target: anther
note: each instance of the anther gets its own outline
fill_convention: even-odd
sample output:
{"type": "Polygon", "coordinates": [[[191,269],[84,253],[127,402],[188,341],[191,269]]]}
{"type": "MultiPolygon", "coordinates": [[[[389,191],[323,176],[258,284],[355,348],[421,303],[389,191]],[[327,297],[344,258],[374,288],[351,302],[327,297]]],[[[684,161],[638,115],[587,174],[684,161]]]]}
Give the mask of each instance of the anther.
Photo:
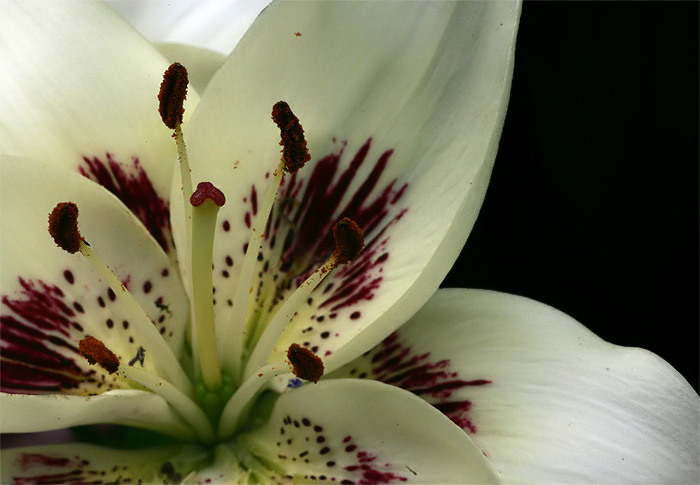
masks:
{"type": "Polygon", "coordinates": [[[169,128],[174,130],[182,123],[184,110],[183,104],[187,94],[188,76],[187,69],[179,63],[172,63],[164,73],[158,96],[159,104],[159,113],[165,125],[169,128]]]}
{"type": "Polygon", "coordinates": [[[300,169],[310,160],[310,156],[304,136],[303,128],[287,103],[283,101],[279,101],[273,106],[272,113],[272,118],[280,129],[281,135],[280,145],[283,145],[282,157],[285,169],[289,173],[293,173],[300,169]]]}
{"type": "Polygon", "coordinates": [[[224,205],[226,200],[223,192],[216,187],[210,182],[200,182],[190,198],[190,202],[194,207],[198,207],[208,200],[212,201],[215,204],[220,207],[224,205]]]}
{"type": "Polygon", "coordinates": [[[363,249],[364,245],[364,235],[362,229],[351,219],[345,217],[338,221],[333,228],[333,234],[336,247],[334,253],[335,258],[339,264],[345,264],[354,261],[363,249]]]}
{"type": "Polygon", "coordinates": [[[78,209],[77,205],[71,202],[63,202],[56,205],[49,215],[49,233],[59,247],[72,254],[80,250],[80,245],[82,238],[78,229],[78,209]]]}
{"type": "Polygon", "coordinates": [[[115,373],[119,368],[120,362],[117,356],[105,346],[103,342],[89,335],[79,341],[79,351],[91,365],[98,364],[111,374],[115,373]]]}
{"type": "Polygon", "coordinates": [[[324,366],[321,359],[307,348],[302,347],[297,344],[293,344],[288,348],[287,357],[293,368],[293,374],[302,379],[316,383],[322,376],[324,372],[324,366]]]}

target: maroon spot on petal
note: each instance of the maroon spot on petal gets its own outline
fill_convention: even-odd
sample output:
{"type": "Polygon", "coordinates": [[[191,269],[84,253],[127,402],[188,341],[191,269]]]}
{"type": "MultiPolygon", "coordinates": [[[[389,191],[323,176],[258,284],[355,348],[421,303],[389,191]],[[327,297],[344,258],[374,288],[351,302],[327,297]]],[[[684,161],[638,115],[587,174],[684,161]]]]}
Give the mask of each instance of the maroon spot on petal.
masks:
{"type": "Polygon", "coordinates": [[[225,232],[229,232],[231,228],[230,222],[228,220],[224,220],[222,223],[222,228],[225,232]]]}
{"type": "Polygon", "coordinates": [[[359,318],[360,318],[361,314],[359,311],[354,311],[350,316],[351,319],[355,320],[359,318]]]}
{"type": "Polygon", "coordinates": [[[146,281],[143,285],[143,289],[144,293],[149,294],[152,289],[153,286],[151,282],[150,281],[146,281]]]}
{"type": "Polygon", "coordinates": [[[65,270],[63,274],[64,278],[68,283],[72,285],[74,282],[75,281],[73,273],[69,270],[65,270]]]}
{"type": "Polygon", "coordinates": [[[132,157],[131,163],[120,162],[116,161],[111,153],[106,153],[104,158],[84,156],[82,164],[78,167],[78,171],[84,176],[100,184],[123,202],[143,224],[164,250],[169,253],[173,248],[169,214],[169,207],[167,199],[161,198],[156,191],[148,175],[141,165],[138,157],[132,157]]]}

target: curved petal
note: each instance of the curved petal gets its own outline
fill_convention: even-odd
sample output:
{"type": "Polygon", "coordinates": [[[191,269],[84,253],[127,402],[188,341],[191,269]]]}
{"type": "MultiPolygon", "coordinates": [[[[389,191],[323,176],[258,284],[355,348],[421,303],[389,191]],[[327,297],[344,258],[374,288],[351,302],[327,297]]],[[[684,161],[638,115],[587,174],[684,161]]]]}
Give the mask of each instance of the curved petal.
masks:
{"type": "Polygon", "coordinates": [[[508,99],[519,4],[504,2],[298,2],[283,2],[268,6],[212,81],[190,124],[189,145],[194,183],[208,179],[223,191],[229,201],[219,212],[221,223],[215,246],[217,322],[229,321],[232,310],[225,304],[232,296],[249,234],[248,226],[279,159],[279,131],[269,119],[272,104],[281,99],[289,102],[305,129],[313,161],[293,177],[288,177],[276,204],[259,269],[278,273],[267,294],[273,299],[328,255],[331,225],[343,215],[357,220],[366,232],[368,256],[335,278],[333,302],[323,306],[325,284],[313,298],[320,307],[300,310],[279,347],[283,350],[290,340],[316,346],[331,370],[371,347],[411,316],[432,294],[458,254],[477,215],[488,182],[508,99]],[[328,328],[304,332],[323,312],[328,328]],[[327,329],[335,339],[320,337],[327,329]]]}
{"type": "MultiPolygon", "coordinates": [[[[34,2],[13,1],[5,3],[0,24],[0,83],[3,95],[0,99],[0,145],[3,153],[50,161],[81,173],[103,185],[118,196],[154,232],[166,232],[159,241],[166,250],[171,249],[167,204],[175,152],[175,144],[157,112],[157,96],[167,62],[155,49],[109,8],[97,2],[34,2]]],[[[198,96],[192,92],[189,96],[186,115],[195,107],[198,96]]]]}
{"type": "Polygon", "coordinates": [[[230,53],[256,17],[270,0],[179,0],[164,2],[133,0],[110,0],[106,3],[116,10],[148,39],[155,43],[175,43],[213,50],[226,55],[230,53]]]}
{"type": "Polygon", "coordinates": [[[151,392],[136,390],[113,390],[97,396],[33,395],[25,395],[0,393],[0,405],[2,409],[0,416],[0,430],[4,433],[20,433],[47,431],[88,424],[119,424],[148,429],[187,439],[195,439],[194,433],[171,408],[163,398],[151,392]]]}
{"type": "Polygon", "coordinates": [[[408,324],[367,356],[346,368],[340,375],[362,373],[404,387],[433,403],[465,428],[507,482],[544,483],[697,483],[699,479],[700,399],[683,377],[659,357],[643,349],[618,347],[601,340],[573,319],[551,307],[520,297],[494,292],[474,290],[440,290],[408,324]]]}
{"type": "Polygon", "coordinates": [[[180,483],[182,478],[186,477],[192,465],[197,459],[201,459],[201,453],[193,447],[179,445],[133,450],[119,450],[78,443],[69,443],[60,445],[29,447],[3,450],[1,473],[2,483],[86,483],[94,484],[125,483],[180,483]]]}
{"type": "Polygon", "coordinates": [[[180,365],[165,354],[181,356],[184,346],[184,330],[188,315],[188,304],[175,267],[144,228],[122,204],[105,190],[81,176],[52,164],[0,155],[0,191],[2,248],[0,259],[2,373],[0,379],[2,391],[16,393],[96,393],[127,384],[96,366],[90,366],[78,351],[78,342],[88,334],[100,339],[125,363],[137,355],[140,346],[146,349],[144,368],[168,377],[180,365]],[[91,264],[80,254],[69,254],[56,246],[48,231],[48,215],[58,202],[75,202],[78,206],[80,231],[93,250],[116,274],[138,303],[132,308],[125,305],[101,278],[91,264]]]}
{"type": "Polygon", "coordinates": [[[178,62],[187,68],[190,85],[195,88],[199,93],[203,92],[212,76],[221,66],[225,60],[225,56],[218,52],[206,49],[180,44],[165,43],[163,44],[156,44],[157,49],[171,62],[178,62]]]}
{"type": "Polygon", "coordinates": [[[238,438],[261,463],[276,463],[275,473],[307,483],[312,480],[331,481],[338,483],[409,483],[498,483],[499,479],[491,469],[481,452],[462,431],[433,408],[411,394],[397,388],[376,382],[353,379],[325,381],[281,394],[266,425],[238,438]]]}

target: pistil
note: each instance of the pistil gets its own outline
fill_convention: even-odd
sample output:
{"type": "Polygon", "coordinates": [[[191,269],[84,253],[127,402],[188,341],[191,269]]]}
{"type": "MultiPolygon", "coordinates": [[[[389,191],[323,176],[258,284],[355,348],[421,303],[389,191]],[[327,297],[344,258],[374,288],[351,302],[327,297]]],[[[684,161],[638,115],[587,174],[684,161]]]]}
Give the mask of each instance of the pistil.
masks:
{"type": "Polygon", "coordinates": [[[192,281],[194,316],[194,334],[202,378],[206,387],[210,391],[217,391],[221,386],[222,378],[216,340],[213,301],[212,258],[214,235],[218,210],[225,202],[225,195],[210,182],[203,182],[198,184],[197,190],[192,194],[190,201],[192,208],[192,281]]]}
{"type": "Polygon", "coordinates": [[[282,305],[269,323],[255,346],[246,366],[244,374],[246,378],[250,377],[256,369],[264,365],[273,349],[282,332],[297,310],[308,298],[313,291],[330,272],[340,265],[353,261],[359,254],[364,246],[364,236],[362,231],[356,223],[348,218],[343,218],[335,224],[333,230],[336,248],[328,260],[311,274],[289,297],[282,305]]]}
{"type": "Polygon", "coordinates": [[[251,314],[254,300],[252,296],[252,288],[258,254],[262,249],[262,244],[264,237],[264,230],[285,173],[294,173],[301,168],[311,159],[304,136],[303,128],[287,103],[279,100],[272,108],[272,118],[280,129],[281,137],[280,143],[283,147],[281,160],[277,168],[274,172],[251,230],[251,234],[239,279],[239,283],[233,301],[233,307],[236,311],[230,326],[231,330],[224,337],[224,348],[231,349],[227,356],[227,368],[233,369],[234,375],[239,376],[242,357],[242,352],[247,318],[251,314]]]}
{"type": "Polygon", "coordinates": [[[137,332],[145,338],[144,347],[159,356],[157,364],[174,385],[187,395],[192,395],[193,391],[192,385],[169,346],[158,332],[156,327],[138,302],[114,273],[98,256],[80,234],[78,227],[78,206],[71,202],[58,203],[49,215],[49,232],[58,246],[70,253],[80,252],[109,286],[125,309],[138,317],[134,321],[137,332]]]}

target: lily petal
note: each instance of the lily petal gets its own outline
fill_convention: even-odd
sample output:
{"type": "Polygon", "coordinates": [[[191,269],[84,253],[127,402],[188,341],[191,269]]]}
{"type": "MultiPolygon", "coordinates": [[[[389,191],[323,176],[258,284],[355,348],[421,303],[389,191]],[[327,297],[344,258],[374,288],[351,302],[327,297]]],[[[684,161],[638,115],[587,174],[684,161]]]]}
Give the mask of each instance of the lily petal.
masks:
{"type": "Polygon", "coordinates": [[[123,380],[110,375],[98,366],[90,366],[78,351],[78,342],[88,334],[100,340],[126,364],[139,353],[139,346],[145,349],[144,368],[165,377],[182,370],[175,359],[183,352],[188,305],[175,266],[129,210],[104,189],[79,175],[52,164],[0,155],[0,206],[0,229],[3,239],[0,280],[1,296],[2,391],[14,393],[94,393],[125,385],[123,380]],[[48,215],[58,202],[75,202],[79,210],[79,229],[94,251],[115,273],[139,304],[128,308],[98,275],[92,265],[79,254],[69,254],[55,245],[48,231],[48,215]]]}
{"type": "Polygon", "coordinates": [[[71,443],[63,445],[40,446],[2,450],[2,483],[89,483],[93,484],[124,483],[180,483],[192,466],[196,458],[202,459],[196,448],[178,445],[134,450],[118,450],[92,445],[71,443]]]}
{"type": "Polygon", "coordinates": [[[570,317],[550,307],[524,298],[495,292],[475,290],[440,290],[408,324],[370,353],[342,370],[338,375],[362,373],[408,389],[444,411],[467,431],[507,482],[542,483],[698,483],[700,399],[684,378],[662,359],[644,349],[619,347],[605,342],[570,317]]]}
{"type": "MultiPolygon", "coordinates": [[[[335,277],[332,293],[323,296],[324,283],[313,298],[317,306],[301,309],[278,345],[278,361],[289,342],[307,342],[323,355],[330,370],[370,348],[410,317],[432,294],[458,254],[472,226],[485,192],[503,121],[509,88],[519,4],[503,2],[367,2],[283,2],[267,7],[209,85],[188,130],[193,181],[212,181],[231,201],[218,212],[221,223],[214,249],[217,324],[230,321],[234,309],[229,306],[250,232],[248,228],[279,159],[279,132],[269,118],[272,105],[280,99],[288,101],[299,117],[307,135],[312,161],[294,177],[287,177],[273,213],[259,270],[278,277],[265,294],[274,300],[278,289],[284,293],[328,255],[331,225],[343,215],[359,221],[367,239],[366,257],[335,277]],[[303,332],[323,314],[328,328],[303,332]],[[327,329],[334,339],[320,337],[327,329]]],[[[183,234],[181,213],[174,221],[176,238],[183,234]]],[[[174,201],[171,205],[176,212],[182,204],[174,201]]]]}
{"type": "Polygon", "coordinates": [[[340,483],[499,483],[498,479],[481,452],[461,430],[433,408],[406,391],[374,381],[347,380],[329,380],[284,393],[277,401],[270,417],[262,427],[238,438],[261,463],[275,463],[273,471],[286,478],[309,482],[313,480],[326,480],[340,483]]]}
{"type": "Polygon", "coordinates": [[[171,62],[178,62],[187,68],[190,85],[195,88],[198,92],[202,93],[213,75],[221,66],[225,60],[225,56],[218,52],[212,50],[180,44],[165,43],[163,44],[156,44],[155,47],[171,62]]]}
{"type": "MultiPolygon", "coordinates": [[[[148,217],[159,217],[162,225],[168,225],[167,203],[176,148],[157,111],[157,94],[167,62],[155,49],[108,7],[97,2],[34,2],[12,1],[5,3],[0,24],[0,84],[3,94],[0,100],[0,143],[3,153],[50,161],[81,173],[106,187],[125,202],[149,228],[148,217]]],[[[172,246],[168,226],[159,241],[166,251],[172,246]]],[[[197,93],[190,93],[185,114],[191,112],[198,99],[197,93]]]]}
{"type": "Polygon", "coordinates": [[[164,2],[158,2],[135,0],[110,0],[106,3],[116,10],[148,39],[155,43],[174,43],[212,50],[226,55],[230,53],[256,17],[270,0],[179,0],[164,2]]]}
{"type": "Polygon", "coordinates": [[[35,395],[25,395],[0,393],[0,405],[2,409],[0,427],[3,433],[50,431],[74,426],[92,424],[120,424],[158,431],[186,439],[196,438],[192,429],[184,423],[163,398],[151,392],[136,390],[112,390],[97,396],[35,395]]]}

